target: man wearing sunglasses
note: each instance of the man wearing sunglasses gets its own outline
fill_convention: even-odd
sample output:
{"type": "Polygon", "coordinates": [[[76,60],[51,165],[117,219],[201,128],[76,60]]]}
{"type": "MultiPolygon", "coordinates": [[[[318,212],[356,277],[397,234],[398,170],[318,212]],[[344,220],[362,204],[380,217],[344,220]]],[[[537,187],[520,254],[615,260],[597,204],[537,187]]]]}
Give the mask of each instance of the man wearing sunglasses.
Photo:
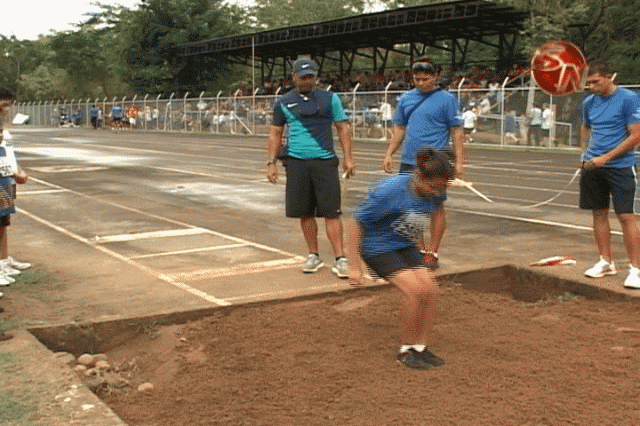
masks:
{"type": "MultiPolygon", "coordinates": [[[[438,69],[429,58],[421,57],[412,64],[412,77],[415,88],[403,94],[399,99],[394,120],[393,135],[384,159],[384,170],[388,173],[393,172],[393,154],[403,145],[401,161],[399,172],[404,173],[414,170],[416,155],[419,149],[427,147],[442,151],[451,151],[450,138],[452,142],[455,176],[462,179],[464,168],[464,161],[462,119],[457,100],[453,95],[437,86],[439,75],[438,69]]],[[[431,269],[435,269],[439,266],[438,257],[438,250],[446,228],[446,214],[441,203],[432,213],[430,225],[430,241],[426,244],[423,237],[420,243],[425,254],[425,264],[431,269]]]]}
{"type": "Polygon", "coordinates": [[[337,94],[317,88],[318,65],[309,58],[301,57],[294,62],[292,79],[295,87],[275,103],[273,113],[273,124],[270,130],[268,147],[267,178],[272,184],[278,181],[277,159],[281,158],[286,171],[285,208],[287,217],[300,218],[302,232],[310,252],[302,266],[302,272],[313,273],[320,269],[324,264],[319,254],[316,217],[325,217],[326,232],[335,256],[332,272],[341,278],[348,278],[349,272],[343,246],[343,230],[341,218],[341,198],[338,168],[339,162],[334,149],[332,126],[336,127],[343,154],[343,170],[346,177],[352,176],[356,170],[351,149],[351,136],[348,119],[337,94]],[[287,145],[283,146],[285,124],[288,128],[287,145]]]}

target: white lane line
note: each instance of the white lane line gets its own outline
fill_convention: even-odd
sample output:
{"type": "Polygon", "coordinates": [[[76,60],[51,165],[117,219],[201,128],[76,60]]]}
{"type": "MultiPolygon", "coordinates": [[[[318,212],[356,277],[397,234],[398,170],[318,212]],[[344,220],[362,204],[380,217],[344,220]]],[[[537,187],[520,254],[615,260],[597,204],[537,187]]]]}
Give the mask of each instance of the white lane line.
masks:
{"type": "Polygon", "coordinates": [[[208,279],[248,274],[297,267],[305,259],[301,255],[294,258],[277,260],[254,263],[225,268],[208,269],[190,272],[172,274],[168,274],[169,277],[183,281],[196,281],[204,279],[208,279]]]}
{"type": "MultiPolygon", "coordinates": [[[[588,226],[576,225],[558,222],[514,216],[500,214],[490,213],[454,208],[447,208],[447,210],[462,213],[510,220],[557,227],[593,232],[593,228],[588,226]]],[[[611,230],[611,235],[623,235],[620,231],[611,230]]]]}
{"type": "MultiPolygon", "coordinates": [[[[296,289],[286,290],[241,296],[230,297],[224,300],[231,302],[245,302],[253,300],[261,300],[279,298],[289,298],[306,294],[319,292],[323,293],[327,293],[330,291],[342,290],[353,287],[346,283],[341,284],[335,284],[322,286],[306,287],[302,289],[296,289]]],[[[368,288],[375,286],[375,284],[366,286],[368,288]]]]}
{"type": "Polygon", "coordinates": [[[125,234],[121,234],[108,236],[96,236],[95,241],[102,244],[104,243],[121,242],[132,241],[144,239],[149,239],[171,237],[203,234],[209,232],[205,229],[201,228],[188,228],[184,229],[167,230],[125,234]]]}
{"type": "Polygon", "coordinates": [[[140,259],[158,257],[176,255],[186,254],[199,252],[220,250],[237,248],[242,247],[246,247],[246,244],[231,244],[229,245],[215,246],[191,249],[187,249],[178,251],[164,252],[133,256],[129,257],[129,259],[140,259]]]}
{"type": "Polygon", "coordinates": [[[181,289],[197,297],[199,297],[209,302],[223,306],[231,305],[228,301],[214,297],[200,290],[196,289],[165,274],[161,273],[129,259],[118,253],[96,244],[95,243],[68,230],[30,213],[22,209],[18,208],[16,210],[20,213],[52,229],[106,254],[122,261],[154,277],[181,289]]]}
{"type": "Polygon", "coordinates": [[[526,165],[533,164],[535,165],[544,163],[551,164],[551,160],[547,159],[543,160],[539,160],[517,161],[493,161],[474,163],[470,163],[465,166],[468,167],[472,167],[485,168],[483,167],[492,168],[488,166],[517,165],[526,165]]]}
{"type": "Polygon", "coordinates": [[[67,190],[63,189],[50,189],[46,190],[42,190],[22,191],[22,190],[18,192],[18,195],[22,196],[23,195],[35,195],[46,194],[57,193],[68,192],[67,190]]]}

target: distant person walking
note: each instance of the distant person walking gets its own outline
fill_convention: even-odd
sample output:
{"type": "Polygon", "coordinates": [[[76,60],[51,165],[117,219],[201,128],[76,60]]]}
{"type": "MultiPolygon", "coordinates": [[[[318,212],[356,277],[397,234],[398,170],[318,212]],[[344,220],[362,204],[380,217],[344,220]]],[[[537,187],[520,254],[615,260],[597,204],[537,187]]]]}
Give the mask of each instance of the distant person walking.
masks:
{"type": "Polygon", "coordinates": [[[541,137],[542,111],[540,105],[536,103],[530,111],[529,114],[530,121],[527,136],[527,141],[528,145],[540,146],[541,137]]]}

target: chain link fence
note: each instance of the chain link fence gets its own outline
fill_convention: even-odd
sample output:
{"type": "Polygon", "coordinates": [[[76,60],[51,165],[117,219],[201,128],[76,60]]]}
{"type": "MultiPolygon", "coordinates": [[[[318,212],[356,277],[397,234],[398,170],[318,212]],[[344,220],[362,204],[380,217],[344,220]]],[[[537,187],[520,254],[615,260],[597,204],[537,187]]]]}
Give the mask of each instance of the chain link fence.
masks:
{"type": "MultiPolygon", "coordinates": [[[[163,99],[147,95],[142,98],[102,99],[22,102],[17,104],[17,111],[30,117],[28,125],[42,127],[92,127],[91,114],[97,114],[96,125],[102,128],[112,128],[111,110],[118,105],[126,113],[122,128],[137,131],[190,132],[220,134],[268,135],[274,104],[281,94],[266,96],[242,96],[238,90],[234,96],[198,97],[171,97],[163,99]]],[[[588,95],[582,92],[562,97],[552,97],[532,87],[486,89],[449,89],[458,99],[461,111],[472,109],[477,115],[476,126],[468,141],[473,144],[507,146],[537,146],[567,148],[578,147],[582,100],[588,95]],[[545,116],[551,117],[539,127],[530,125],[534,106],[548,110],[545,116]]],[[[392,120],[398,98],[403,92],[387,90],[375,92],[358,92],[357,87],[352,92],[338,93],[351,122],[354,139],[387,141],[391,134],[392,120]]],[[[636,92],[640,86],[627,86],[636,92]]]]}

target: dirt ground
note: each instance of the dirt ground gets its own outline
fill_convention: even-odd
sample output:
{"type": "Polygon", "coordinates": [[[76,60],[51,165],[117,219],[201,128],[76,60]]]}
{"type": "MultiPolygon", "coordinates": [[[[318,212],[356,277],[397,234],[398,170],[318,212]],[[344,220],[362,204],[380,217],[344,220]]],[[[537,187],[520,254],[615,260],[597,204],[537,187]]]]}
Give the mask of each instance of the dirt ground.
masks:
{"type": "Polygon", "coordinates": [[[432,351],[447,360],[447,365],[424,371],[410,369],[396,363],[400,295],[395,289],[386,287],[305,300],[230,308],[196,322],[151,330],[131,343],[108,353],[111,362],[127,370],[133,386],[128,391],[104,392],[101,396],[122,419],[130,425],[451,425],[537,425],[640,425],[640,323],[640,304],[566,297],[525,304],[504,295],[471,291],[451,283],[444,283],[432,351]],[[149,381],[156,387],[148,394],[135,391],[136,386],[149,381]]]}

